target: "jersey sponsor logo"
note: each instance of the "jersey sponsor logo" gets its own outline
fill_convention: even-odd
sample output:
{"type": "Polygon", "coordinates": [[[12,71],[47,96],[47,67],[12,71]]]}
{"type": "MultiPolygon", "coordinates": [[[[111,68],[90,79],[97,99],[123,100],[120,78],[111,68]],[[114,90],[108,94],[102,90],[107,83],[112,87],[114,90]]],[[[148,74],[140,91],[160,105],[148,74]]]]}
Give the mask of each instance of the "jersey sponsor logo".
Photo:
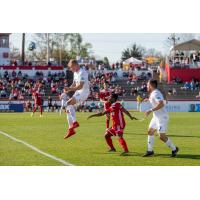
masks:
{"type": "Polygon", "coordinates": [[[83,77],[81,77],[81,81],[85,81],[85,78],[83,77]]]}

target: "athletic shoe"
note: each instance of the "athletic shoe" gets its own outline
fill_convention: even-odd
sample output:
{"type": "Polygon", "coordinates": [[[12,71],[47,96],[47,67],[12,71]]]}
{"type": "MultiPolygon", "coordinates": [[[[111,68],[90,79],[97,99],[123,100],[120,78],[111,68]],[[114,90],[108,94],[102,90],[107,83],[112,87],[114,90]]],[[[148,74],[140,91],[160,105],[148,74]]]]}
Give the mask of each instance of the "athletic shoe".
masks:
{"type": "Polygon", "coordinates": [[[33,117],[34,113],[31,113],[31,117],[33,117]]]}
{"type": "Polygon", "coordinates": [[[111,149],[107,152],[116,152],[116,149],[111,149]]]}
{"type": "Polygon", "coordinates": [[[128,153],[130,152],[125,152],[127,151],[123,152],[119,155],[122,156],[128,156],[128,153]]]}
{"type": "Polygon", "coordinates": [[[44,116],[40,114],[40,117],[42,117],[44,116]]]}
{"type": "Polygon", "coordinates": [[[68,129],[68,131],[64,137],[64,139],[66,139],[70,137],[76,133],[73,128],[69,128],[71,129],[68,129]]]}
{"type": "Polygon", "coordinates": [[[147,151],[146,154],[143,155],[143,157],[149,157],[154,155],[154,151],[147,151]]]}
{"type": "Polygon", "coordinates": [[[171,157],[176,157],[177,153],[178,153],[179,149],[180,148],[176,147],[176,150],[172,151],[172,153],[171,157]]]}
{"type": "Polygon", "coordinates": [[[74,129],[79,127],[80,126],[78,122],[74,122],[72,126],[73,128],[74,129]]]}

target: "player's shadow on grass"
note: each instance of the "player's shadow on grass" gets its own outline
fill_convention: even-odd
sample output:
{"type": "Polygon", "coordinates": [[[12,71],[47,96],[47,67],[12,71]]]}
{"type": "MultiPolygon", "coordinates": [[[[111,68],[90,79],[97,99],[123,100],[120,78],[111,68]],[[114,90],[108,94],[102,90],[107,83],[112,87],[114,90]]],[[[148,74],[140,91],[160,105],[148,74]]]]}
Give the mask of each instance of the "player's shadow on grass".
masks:
{"type": "MultiPolygon", "coordinates": [[[[118,155],[119,156],[120,155],[120,151],[116,151],[118,152],[98,152],[97,154],[97,152],[94,154],[108,155],[118,155]]],[[[123,157],[130,156],[135,156],[142,157],[143,154],[142,153],[134,152],[130,152],[125,156],[123,157]]]]}
{"type": "MultiPolygon", "coordinates": [[[[183,159],[193,159],[197,160],[200,159],[200,155],[188,154],[179,154],[174,158],[180,159],[178,158],[183,159]]],[[[170,155],[168,154],[157,154],[153,157],[158,157],[169,158],[170,155]]]]}
{"type": "Polygon", "coordinates": [[[196,136],[188,135],[169,135],[169,137],[183,137],[183,138],[185,137],[188,138],[186,137],[191,138],[200,138],[200,136],[196,136]]]}
{"type": "MultiPolygon", "coordinates": [[[[171,134],[167,135],[170,137],[174,137],[187,138],[199,138],[200,140],[200,136],[184,135],[169,135],[171,134]]],[[[139,133],[128,132],[124,133],[128,135],[130,134],[135,135],[140,135],[147,136],[147,134],[139,133]]]]}

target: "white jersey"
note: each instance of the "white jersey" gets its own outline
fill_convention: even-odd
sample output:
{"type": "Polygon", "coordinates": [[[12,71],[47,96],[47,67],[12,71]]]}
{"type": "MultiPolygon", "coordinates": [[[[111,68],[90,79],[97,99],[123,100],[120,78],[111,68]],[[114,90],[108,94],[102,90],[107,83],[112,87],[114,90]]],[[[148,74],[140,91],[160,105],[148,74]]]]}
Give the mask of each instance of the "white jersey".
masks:
{"type": "Polygon", "coordinates": [[[73,81],[76,85],[76,86],[80,84],[80,82],[84,82],[83,88],[82,89],[77,91],[79,93],[84,93],[89,94],[90,88],[89,90],[89,85],[88,74],[86,70],[81,68],[78,72],[74,72],[74,81],[73,81]]]}
{"type": "MultiPolygon", "coordinates": [[[[153,108],[157,106],[155,105],[157,105],[159,101],[164,101],[164,98],[161,92],[157,89],[155,89],[151,94],[149,98],[149,100],[153,108]]],[[[167,112],[165,104],[164,107],[158,110],[153,112],[153,116],[157,118],[159,118],[168,117],[168,113],[167,112]]]]}
{"type": "Polygon", "coordinates": [[[61,101],[67,101],[69,98],[67,94],[63,92],[60,97],[61,101]]]}

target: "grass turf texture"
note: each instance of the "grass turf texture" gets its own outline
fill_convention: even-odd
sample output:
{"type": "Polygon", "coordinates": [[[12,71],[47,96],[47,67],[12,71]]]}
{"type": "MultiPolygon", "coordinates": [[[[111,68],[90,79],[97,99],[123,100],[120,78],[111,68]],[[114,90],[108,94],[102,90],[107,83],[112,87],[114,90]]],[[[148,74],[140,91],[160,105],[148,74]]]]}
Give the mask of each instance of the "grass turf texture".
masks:
{"type": "MultiPolygon", "coordinates": [[[[145,166],[160,166],[165,165],[167,166],[200,165],[200,156],[199,152],[200,148],[200,127],[199,123],[200,113],[170,113],[170,121],[168,135],[172,140],[180,149],[179,155],[175,158],[170,158],[171,150],[162,142],[156,136],[155,145],[155,157],[146,158],[140,157],[146,152],[146,143],[147,139],[146,132],[151,117],[142,122],[127,119],[127,124],[124,136],[130,149],[130,155],[125,157],[119,156],[122,150],[118,143],[117,139],[113,137],[113,139],[117,152],[115,153],[107,153],[108,148],[104,140],[105,124],[105,117],[94,118],[87,121],[88,113],[78,113],[77,118],[81,126],[77,130],[77,134],[65,141],[63,138],[67,126],[67,122],[65,114],[59,117],[58,113],[44,113],[44,117],[40,118],[37,112],[34,117],[30,118],[30,113],[23,113],[19,114],[15,113],[0,113],[0,130],[5,132],[34,146],[47,153],[51,154],[75,165],[88,166],[145,166]]],[[[16,142],[0,134],[0,165],[13,166],[22,166],[26,165],[43,166],[52,166],[63,165],[58,162],[37,153],[22,144],[16,142]]],[[[135,112],[135,116],[139,118],[143,118],[143,114],[135,112]]]]}

